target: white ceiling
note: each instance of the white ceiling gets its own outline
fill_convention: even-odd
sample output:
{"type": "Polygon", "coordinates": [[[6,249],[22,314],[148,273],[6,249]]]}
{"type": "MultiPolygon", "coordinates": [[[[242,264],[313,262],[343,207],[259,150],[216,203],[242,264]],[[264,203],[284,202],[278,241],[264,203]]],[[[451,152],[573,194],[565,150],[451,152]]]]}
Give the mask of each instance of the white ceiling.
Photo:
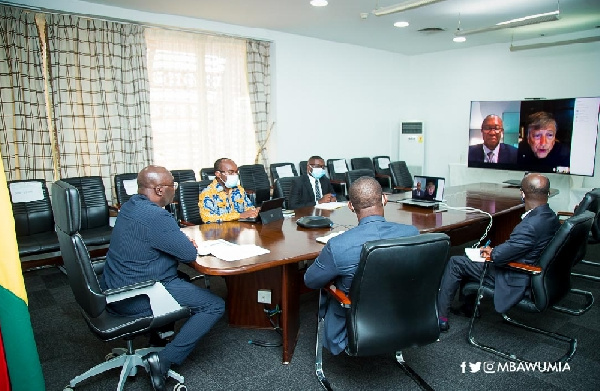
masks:
{"type": "Polygon", "coordinates": [[[560,40],[556,35],[578,32],[585,36],[600,36],[600,0],[560,0],[560,4],[555,0],[445,0],[423,7],[385,16],[378,17],[371,13],[374,9],[400,3],[405,0],[330,0],[327,7],[312,7],[307,0],[83,0],[88,2],[161,14],[178,15],[256,28],[260,28],[412,55],[496,43],[509,43],[543,37],[542,42],[560,40]],[[491,26],[500,22],[530,15],[554,11],[560,8],[560,20],[528,26],[470,35],[465,43],[454,43],[452,39],[457,28],[460,14],[461,28],[467,30],[491,26]],[[408,21],[410,26],[402,29],[392,26],[395,21],[408,21]],[[441,32],[418,32],[428,28],[441,28],[441,32]],[[361,13],[368,13],[366,19],[361,18],[361,13]]]}

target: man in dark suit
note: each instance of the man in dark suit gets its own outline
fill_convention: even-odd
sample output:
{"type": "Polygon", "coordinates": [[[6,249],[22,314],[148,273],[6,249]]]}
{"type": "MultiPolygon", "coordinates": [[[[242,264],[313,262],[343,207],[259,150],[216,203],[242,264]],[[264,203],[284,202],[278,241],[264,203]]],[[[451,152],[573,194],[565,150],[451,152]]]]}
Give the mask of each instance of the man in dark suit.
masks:
{"type": "Polygon", "coordinates": [[[503,121],[498,115],[489,115],[482,121],[481,131],[483,140],[482,144],[473,145],[469,147],[468,161],[480,163],[500,163],[517,164],[517,149],[509,144],[499,143],[503,136],[503,121]]]}
{"type": "Polygon", "coordinates": [[[552,113],[542,111],[531,114],[527,119],[527,138],[523,140],[519,143],[518,156],[520,166],[540,172],[569,172],[570,166],[570,149],[568,145],[557,140],[557,123],[552,113]]]}
{"type": "Polygon", "coordinates": [[[336,200],[335,192],[329,179],[325,175],[325,161],[319,156],[312,156],[307,162],[307,173],[296,178],[292,183],[289,198],[289,209],[295,209],[308,206],[313,206],[318,203],[335,202],[336,200]]]}
{"type": "MultiPolygon", "coordinates": [[[[414,226],[388,222],[384,218],[384,207],[387,202],[387,197],[382,192],[381,186],[373,177],[360,177],[350,186],[348,208],[356,214],[359,222],[357,226],[329,240],[314,263],[307,270],[304,277],[306,286],[313,289],[318,289],[323,287],[333,280],[336,286],[347,294],[360,259],[360,254],[364,243],[371,240],[385,239],[418,235],[419,231],[414,226]]],[[[347,334],[345,324],[345,309],[333,300],[328,303],[322,301],[320,311],[325,311],[325,337],[324,345],[331,353],[336,355],[343,351],[347,345],[347,334]]]]}
{"type": "MultiPolygon", "coordinates": [[[[522,221],[515,227],[507,241],[494,248],[488,247],[481,247],[481,256],[493,263],[489,266],[483,283],[494,288],[494,304],[497,312],[504,313],[523,298],[530,283],[530,276],[501,266],[514,261],[527,264],[534,263],[559,228],[560,224],[556,215],[550,208],[548,204],[548,198],[550,183],[548,178],[540,174],[529,174],[522,179],[521,186],[521,196],[525,204],[525,212],[522,216],[522,221]]],[[[466,256],[454,256],[449,259],[442,279],[438,296],[438,305],[440,330],[445,331],[449,330],[448,314],[452,300],[459,286],[463,280],[470,280],[479,281],[484,266],[484,262],[474,262],[466,256]]]]}
{"type": "Polygon", "coordinates": [[[423,197],[425,200],[429,200],[431,201],[435,200],[436,192],[436,184],[431,181],[427,183],[425,193],[423,197]]]}
{"type": "MultiPolygon", "coordinates": [[[[172,202],[177,184],[170,172],[166,168],[157,166],[147,166],[137,176],[138,194],[133,195],[121,208],[113,231],[104,269],[100,282],[102,289],[115,289],[137,283],[151,280],[160,281],[179,304],[190,308],[191,316],[182,326],[171,342],[157,353],[151,353],[143,358],[149,367],[154,390],[165,390],[165,378],[171,364],[180,364],[192,351],[198,342],[223,315],[225,307],[224,300],[206,289],[201,288],[178,277],[177,270],[179,262],[190,263],[197,259],[197,251],[195,243],[182,232],[174,218],[163,207],[172,202]]],[[[111,304],[110,310],[125,316],[152,316],[147,296],[139,296],[128,300],[111,304]]]]}
{"type": "Polygon", "coordinates": [[[412,191],[412,198],[424,198],[424,191],[422,190],[422,186],[421,182],[417,182],[416,184],[416,188],[412,191]]]}

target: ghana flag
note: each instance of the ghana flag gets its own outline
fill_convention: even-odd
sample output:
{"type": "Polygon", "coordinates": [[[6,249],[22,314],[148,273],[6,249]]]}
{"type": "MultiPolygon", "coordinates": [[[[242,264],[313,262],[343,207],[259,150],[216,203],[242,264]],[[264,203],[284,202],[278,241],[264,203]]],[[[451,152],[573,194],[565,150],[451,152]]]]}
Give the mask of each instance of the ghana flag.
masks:
{"type": "Polygon", "coordinates": [[[0,312],[0,391],[10,390],[15,391],[45,391],[45,386],[28,310],[28,303],[21,268],[16,239],[13,214],[6,181],[2,159],[0,157],[0,249],[0,312]]]}

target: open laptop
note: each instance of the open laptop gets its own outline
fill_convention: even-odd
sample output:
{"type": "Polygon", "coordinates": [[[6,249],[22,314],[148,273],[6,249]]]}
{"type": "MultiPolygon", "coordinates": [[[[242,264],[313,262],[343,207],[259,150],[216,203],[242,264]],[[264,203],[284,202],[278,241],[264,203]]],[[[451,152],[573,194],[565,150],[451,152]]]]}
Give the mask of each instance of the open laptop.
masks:
{"type": "Polygon", "coordinates": [[[411,198],[397,201],[400,203],[417,206],[428,207],[428,208],[437,207],[444,200],[445,178],[440,177],[422,176],[414,176],[414,180],[412,194],[411,198]]]}
{"type": "Polygon", "coordinates": [[[253,218],[241,218],[237,221],[244,222],[254,222],[252,223],[260,222],[261,220],[265,223],[281,219],[283,218],[282,209],[285,198],[281,197],[282,198],[276,198],[269,200],[263,201],[260,210],[259,215],[253,218]]]}

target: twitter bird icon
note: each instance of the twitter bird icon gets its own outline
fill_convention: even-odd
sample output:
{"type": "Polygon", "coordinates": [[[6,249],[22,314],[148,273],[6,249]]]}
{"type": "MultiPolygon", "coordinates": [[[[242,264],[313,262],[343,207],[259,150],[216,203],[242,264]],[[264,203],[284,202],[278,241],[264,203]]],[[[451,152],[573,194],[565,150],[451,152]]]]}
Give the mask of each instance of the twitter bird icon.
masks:
{"type": "Polygon", "coordinates": [[[481,362],[471,363],[469,361],[469,364],[470,372],[473,373],[479,372],[481,369],[481,362]]]}

